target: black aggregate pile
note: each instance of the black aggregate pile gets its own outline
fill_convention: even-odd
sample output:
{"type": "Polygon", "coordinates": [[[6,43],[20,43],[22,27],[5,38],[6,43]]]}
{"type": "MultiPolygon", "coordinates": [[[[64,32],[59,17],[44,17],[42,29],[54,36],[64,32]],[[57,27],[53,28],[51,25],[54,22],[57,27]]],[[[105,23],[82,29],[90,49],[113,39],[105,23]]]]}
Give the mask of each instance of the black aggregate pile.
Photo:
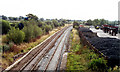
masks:
{"type": "Polygon", "coordinates": [[[90,28],[86,28],[82,27],[78,29],[82,32],[92,32],[92,31],[88,29],[90,28]]]}
{"type": "Polygon", "coordinates": [[[108,57],[108,65],[112,67],[116,66],[114,65],[119,65],[120,67],[120,39],[105,37],[107,38],[103,37],[99,37],[91,31],[89,29],[85,28],[80,28],[79,31],[81,31],[88,41],[96,48],[101,52],[108,57]]]}
{"type": "Polygon", "coordinates": [[[110,38],[106,37],[108,38],[98,37],[92,37],[94,38],[90,38],[88,39],[91,44],[101,52],[108,57],[108,62],[110,65],[110,66],[114,67],[115,65],[119,65],[120,67],[120,40],[115,38],[110,38]]]}
{"type": "Polygon", "coordinates": [[[80,30],[84,35],[86,38],[86,39],[94,37],[98,37],[96,33],[94,33],[90,30],[88,29],[90,28],[79,28],[79,32],[80,30]]]}
{"type": "Polygon", "coordinates": [[[103,53],[108,56],[111,55],[119,55],[120,53],[120,52],[118,52],[120,49],[119,45],[120,47],[120,40],[115,38],[110,38],[96,37],[92,37],[94,38],[90,38],[88,39],[91,44],[96,48],[103,53]]]}

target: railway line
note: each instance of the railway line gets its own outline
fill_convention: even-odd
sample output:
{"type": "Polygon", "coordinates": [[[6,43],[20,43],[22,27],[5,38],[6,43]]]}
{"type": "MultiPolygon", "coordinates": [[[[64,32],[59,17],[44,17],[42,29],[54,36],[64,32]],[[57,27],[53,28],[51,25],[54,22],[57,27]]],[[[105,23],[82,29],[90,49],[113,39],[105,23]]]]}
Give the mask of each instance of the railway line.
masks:
{"type": "MultiPolygon", "coordinates": [[[[48,71],[52,71],[50,70],[55,71],[60,70],[61,66],[61,63],[63,55],[67,47],[67,45],[69,38],[70,32],[72,28],[72,26],[67,26],[69,27],[66,27],[59,31],[55,33],[47,39],[37,46],[31,50],[25,55],[20,59],[12,65],[5,70],[8,71],[12,71],[17,70],[18,72],[18,70],[22,72],[26,71],[30,71],[34,70],[37,71],[41,71],[45,72],[48,71]]],[[[109,64],[113,65],[111,66],[117,65],[118,61],[117,61],[118,59],[118,55],[116,60],[116,58],[109,57],[111,56],[111,55],[115,57],[115,56],[116,55],[111,52],[112,53],[113,54],[109,54],[110,52],[106,49],[109,48],[109,50],[114,51],[112,50],[113,48],[111,47],[106,46],[106,43],[104,46],[103,42],[102,41],[103,39],[104,38],[99,38],[95,32],[94,34],[91,30],[84,28],[80,28],[79,31],[79,35],[83,44],[86,45],[87,45],[97,53],[101,56],[108,60],[109,64]],[[104,53],[101,49],[103,48],[105,52],[104,53]],[[98,43],[101,42],[102,42],[100,44],[98,43]],[[97,46],[100,45],[101,45],[103,46],[97,46]],[[96,39],[101,39],[99,40],[96,39]],[[97,45],[94,45],[95,44],[97,45]]],[[[113,46],[114,48],[118,49],[119,49],[117,45],[113,46]]],[[[118,40],[116,39],[113,41],[115,42],[118,40]]],[[[106,39],[108,40],[112,39],[110,38],[106,39]]],[[[117,54],[119,54],[118,51],[117,54]]]]}
{"type": "Polygon", "coordinates": [[[27,70],[41,70],[45,71],[54,70],[59,70],[60,68],[59,69],[61,62],[62,56],[66,48],[67,41],[70,34],[70,32],[72,28],[72,26],[67,26],[69,27],[66,27],[59,31],[55,33],[43,42],[31,50],[19,60],[12,65],[6,69],[6,71],[10,70],[8,71],[18,70],[16,71],[20,70],[21,72],[27,70]]]}

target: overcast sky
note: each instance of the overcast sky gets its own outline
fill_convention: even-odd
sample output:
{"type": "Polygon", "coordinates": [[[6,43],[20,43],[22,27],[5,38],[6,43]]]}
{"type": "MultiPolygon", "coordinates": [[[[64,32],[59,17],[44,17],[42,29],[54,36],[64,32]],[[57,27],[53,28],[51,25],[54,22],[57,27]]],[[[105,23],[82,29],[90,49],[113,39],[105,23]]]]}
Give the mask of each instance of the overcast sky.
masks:
{"type": "Polygon", "coordinates": [[[59,18],[70,19],[74,19],[81,20],[94,19],[99,18],[99,19],[103,18],[109,20],[118,20],[118,3],[120,0],[0,0],[0,14],[2,15],[11,16],[15,17],[24,16],[29,13],[31,13],[38,16],[39,18],[43,18],[42,17],[46,19],[47,18],[51,19],[52,18],[56,18],[61,19],[59,18]]]}

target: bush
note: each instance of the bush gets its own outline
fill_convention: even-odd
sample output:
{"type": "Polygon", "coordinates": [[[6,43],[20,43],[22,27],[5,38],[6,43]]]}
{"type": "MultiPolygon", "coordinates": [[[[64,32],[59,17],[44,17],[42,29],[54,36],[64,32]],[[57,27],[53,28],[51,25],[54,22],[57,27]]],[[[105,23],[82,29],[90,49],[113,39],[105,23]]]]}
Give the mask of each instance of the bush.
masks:
{"type": "Polygon", "coordinates": [[[8,43],[9,42],[9,38],[8,40],[7,35],[3,35],[2,38],[2,43],[8,43]]]}
{"type": "Polygon", "coordinates": [[[45,22],[39,21],[38,22],[38,27],[42,27],[42,26],[44,23],[45,22]]]}
{"type": "Polygon", "coordinates": [[[46,25],[45,28],[45,30],[48,34],[51,29],[52,31],[52,27],[50,25],[46,25]]]}
{"type": "Polygon", "coordinates": [[[97,58],[99,59],[92,59],[90,63],[88,64],[88,68],[89,68],[94,71],[103,72],[105,72],[107,69],[107,64],[106,66],[107,61],[102,58],[97,58]]]}
{"type": "Polygon", "coordinates": [[[87,58],[91,60],[92,59],[94,59],[98,57],[97,54],[91,53],[90,53],[87,58]]]}
{"type": "Polygon", "coordinates": [[[79,25],[79,22],[75,21],[73,23],[73,28],[74,28],[78,29],[79,25]]]}
{"type": "Polygon", "coordinates": [[[27,42],[31,40],[32,38],[36,38],[37,36],[41,36],[43,33],[41,28],[40,28],[36,25],[27,25],[29,26],[25,26],[23,29],[24,34],[25,32],[25,41],[27,41],[27,42]]]}
{"type": "Polygon", "coordinates": [[[4,20],[2,20],[2,34],[7,34],[10,28],[9,22],[4,20]]]}
{"type": "Polygon", "coordinates": [[[22,31],[25,33],[25,41],[27,41],[27,42],[31,39],[33,38],[33,26],[31,25],[27,25],[29,26],[25,26],[22,31]]]}
{"type": "Polygon", "coordinates": [[[5,52],[10,50],[10,49],[9,45],[3,45],[2,49],[4,53],[5,52]]]}
{"type": "Polygon", "coordinates": [[[16,30],[14,27],[12,28],[11,29],[9,32],[7,36],[9,40],[15,43],[15,44],[19,44],[22,43],[25,37],[25,36],[24,32],[23,32],[17,28],[16,30]]]}
{"type": "Polygon", "coordinates": [[[42,29],[40,28],[36,25],[34,25],[33,30],[33,35],[36,39],[37,36],[41,36],[42,34],[42,29]]]}
{"type": "Polygon", "coordinates": [[[53,23],[55,27],[58,27],[59,25],[57,20],[52,20],[53,23]]]}

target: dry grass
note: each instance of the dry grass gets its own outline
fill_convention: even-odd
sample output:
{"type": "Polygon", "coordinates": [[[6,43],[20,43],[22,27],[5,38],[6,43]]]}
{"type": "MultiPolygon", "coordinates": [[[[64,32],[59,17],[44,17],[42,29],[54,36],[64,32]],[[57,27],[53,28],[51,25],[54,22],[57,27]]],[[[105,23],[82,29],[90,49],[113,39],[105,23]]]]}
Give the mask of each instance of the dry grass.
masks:
{"type": "Polygon", "coordinates": [[[78,30],[74,29],[72,31],[74,38],[73,36],[73,40],[79,41],[80,39],[77,33],[77,31],[78,30]]]}

